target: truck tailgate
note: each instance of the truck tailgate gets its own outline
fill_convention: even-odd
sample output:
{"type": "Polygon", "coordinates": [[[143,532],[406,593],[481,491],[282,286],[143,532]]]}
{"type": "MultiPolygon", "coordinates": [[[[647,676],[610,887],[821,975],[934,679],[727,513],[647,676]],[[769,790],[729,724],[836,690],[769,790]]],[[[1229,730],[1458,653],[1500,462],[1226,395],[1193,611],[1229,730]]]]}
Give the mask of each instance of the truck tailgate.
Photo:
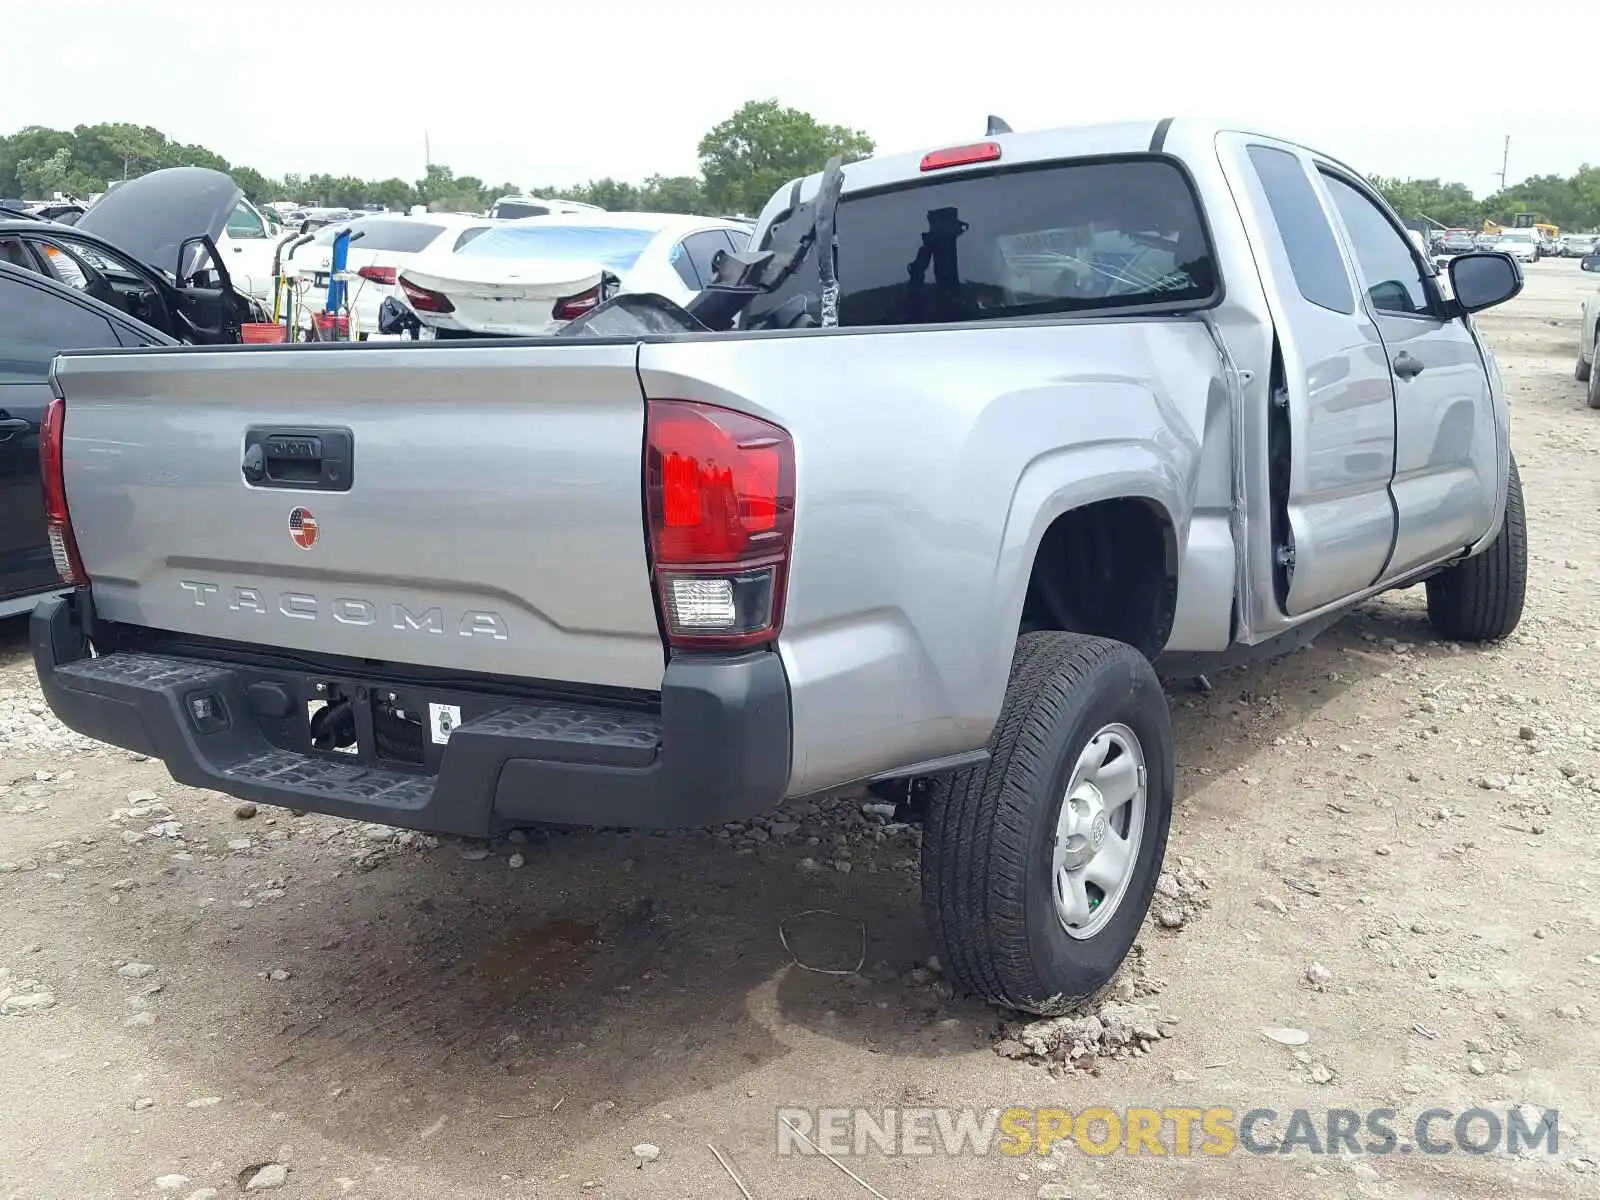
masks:
{"type": "Polygon", "coordinates": [[[557,345],[181,350],[63,356],[56,365],[57,388],[66,399],[64,470],[68,508],[99,615],[109,620],[272,647],[514,677],[655,690],[665,666],[646,558],[641,470],[645,412],[633,343],[557,345]],[[248,478],[248,446],[262,444],[269,478],[248,478]],[[347,437],[350,462],[336,465],[347,437]]]}

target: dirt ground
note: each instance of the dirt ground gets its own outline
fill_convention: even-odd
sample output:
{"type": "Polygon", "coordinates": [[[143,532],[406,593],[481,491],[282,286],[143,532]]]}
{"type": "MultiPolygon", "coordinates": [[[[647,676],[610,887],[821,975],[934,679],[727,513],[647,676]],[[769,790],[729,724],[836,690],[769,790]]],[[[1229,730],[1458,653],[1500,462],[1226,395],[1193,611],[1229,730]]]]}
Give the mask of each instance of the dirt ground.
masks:
{"type": "Polygon", "coordinates": [[[915,834],[850,800],[738,829],[669,837],[584,833],[481,847],[444,843],[270,809],[242,818],[229,799],[173,785],[161,766],[75,738],[41,704],[18,622],[0,629],[0,1197],[33,1200],[237,1195],[262,1165],[283,1198],[671,1197],[739,1200],[740,1190],[706,1147],[715,1143],[755,1200],[838,1197],[1438,1197],[1600,1195],[1600,552],[1600,420],[1570,376],[1578,306],[1591,278],[1557,261],[1531,267],[1525,296],[1483,320],[1504,371],[1531,524],[1530,598],[1521,629],[1503,646],[1448,647],[1426,626],[1420,591],[1384,597],[1286,660],[1169,687],[1178,723],[1181,791],[1168,860],[1175,877],[1122,995],[1157,1013],[1167,1037],[1051,1070],[1025,1055],[996,1012],[947,996],[918,912],[915,834]],[[1401,1137],[1424,1108],[1560,1109],[1558,1153],[1362,1157],[1235,1153],[1224,1156],[897,1156],[874,1151],[842,1160],[873,1192],[821,1157],[777,1154],[780,1107],[1194,1107],[1398,1110],[1401,1137]],[[779,940],[782,921],[798,959],[858,973],[802,971],[779,940]],[[1263,1026],[1305,1031],[1300,1050],[1263,1037],[1263,1026]]]}

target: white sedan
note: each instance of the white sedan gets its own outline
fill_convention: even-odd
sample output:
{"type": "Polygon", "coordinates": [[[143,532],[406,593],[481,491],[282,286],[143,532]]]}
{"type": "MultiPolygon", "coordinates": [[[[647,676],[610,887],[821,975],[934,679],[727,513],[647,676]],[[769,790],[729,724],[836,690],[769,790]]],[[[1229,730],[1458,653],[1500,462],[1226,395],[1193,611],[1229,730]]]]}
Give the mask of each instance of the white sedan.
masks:
{"type": "Polygon", "coordinates": [[[1540,256],[1540,245],[1536,231],[1529,229],[1505,229],[1498,234],[1492,246],[1494,251],[1510,255],[1519,261],[1531,263],[1537,261],[1540,256]]]}
{"type": "Polygon", "coordinates": [[[423,336],[538,336],[551,334],[618,292],[655,293],[685,305],[711,280],[716,253],[745,249],[750,233],[749,225],[723,219],[669,214],[596,212],[535,217],[502,223],[453,252],[433,248],[408,262],[398,273],[404,300],[425,327],[423,336]]]}
{"type": "Polygon", "coordinates": [[[447,254],[462,247],[498,223],[488,218],[439,213],[422,215],[378,214],[327,226],[293,254],[286,271],[294,278],[301,308],[300,327],[309,327],[313,314],[325,310],[335,236],[343,229],[350,229],[353,238],[347,251],[345,305],[350,319],[350,340],[365,340],[378,334],[378,316],[383,300],[396,293],[397,273],[412,258],[435,247],[447,254]]]}

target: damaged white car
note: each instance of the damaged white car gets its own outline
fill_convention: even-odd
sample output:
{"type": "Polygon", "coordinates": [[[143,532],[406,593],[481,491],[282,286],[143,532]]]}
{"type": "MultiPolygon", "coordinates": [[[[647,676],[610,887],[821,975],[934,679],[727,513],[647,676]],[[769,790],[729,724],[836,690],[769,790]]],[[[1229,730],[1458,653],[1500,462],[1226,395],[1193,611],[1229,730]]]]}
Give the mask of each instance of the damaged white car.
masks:
{"type": "Polygon", "coordinates": [[[655,293],[684,305],[711,282],[718,255],[746,249],[750,226],[734,221],[687,215],[597,212],[555,215],[505,222],[456,249],[444,245],[420,254],[400,269],[398,280],[405,304],[421,324],[420,337],[539,336],[552,334],[612,296],[624,293],[655,293]]]}

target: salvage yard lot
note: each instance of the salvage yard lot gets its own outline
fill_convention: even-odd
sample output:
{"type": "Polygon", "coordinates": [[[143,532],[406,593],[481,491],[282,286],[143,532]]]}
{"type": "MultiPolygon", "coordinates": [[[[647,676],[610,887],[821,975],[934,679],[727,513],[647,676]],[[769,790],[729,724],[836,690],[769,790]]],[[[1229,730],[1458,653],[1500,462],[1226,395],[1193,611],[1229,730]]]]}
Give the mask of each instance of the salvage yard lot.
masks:
{"type": "Polygon", "coordinates": [[[263,1165],[281,1197],[739,1197],[705,1143],[715,1143],[757,1199],[869,1195],[827,1160],[777,1154],[776,1110],[793,1107],[1174,1107],[1297,1110],[1396,1108],[1402,1137],[1423,1109],[1559,1109],[1556,1154],[1331,1156],[1089,1157],[1067,1142],[1052,1156],[850,1157],[849,1166],[887,1197],[1308,1196],[1573,1196],[1600,1192],[1600,422],[1571,376],[1577,309],[1590,278],[1559,260],[1533,266],[1522,298],[1483,317],[1511,397],[1513,436],[1530,511],[1530,596],[1521,629],[1504,645],[1471,650],[1434,639],[1417,590],[1373,602],[1301,653],[1209,681],[1169,680],[1182,767],[1164,890],[1116,995],[1168,1036],[1120,1047],[1130,1009],[1065,1031],[1072,1065],[1037,1061],[1038,1037],[985,1008],[948,997],[918,912],[915,834],[854,799],[792,808],[751,826],[679,835],[580,833],[467,846],[245,805],[171,783],[162,767],[76,738],[47,716],[17,623],[0,629],[0,1049],[7,1116],[0,1128],[0,1198],[234,1195],[263,1165]],[[1262,1036],[1263,1027],[1306,1032],[1298,1050],[1262,1036]],[[661,1150],[641,1167],[636,1143],[661,1150]]]}

